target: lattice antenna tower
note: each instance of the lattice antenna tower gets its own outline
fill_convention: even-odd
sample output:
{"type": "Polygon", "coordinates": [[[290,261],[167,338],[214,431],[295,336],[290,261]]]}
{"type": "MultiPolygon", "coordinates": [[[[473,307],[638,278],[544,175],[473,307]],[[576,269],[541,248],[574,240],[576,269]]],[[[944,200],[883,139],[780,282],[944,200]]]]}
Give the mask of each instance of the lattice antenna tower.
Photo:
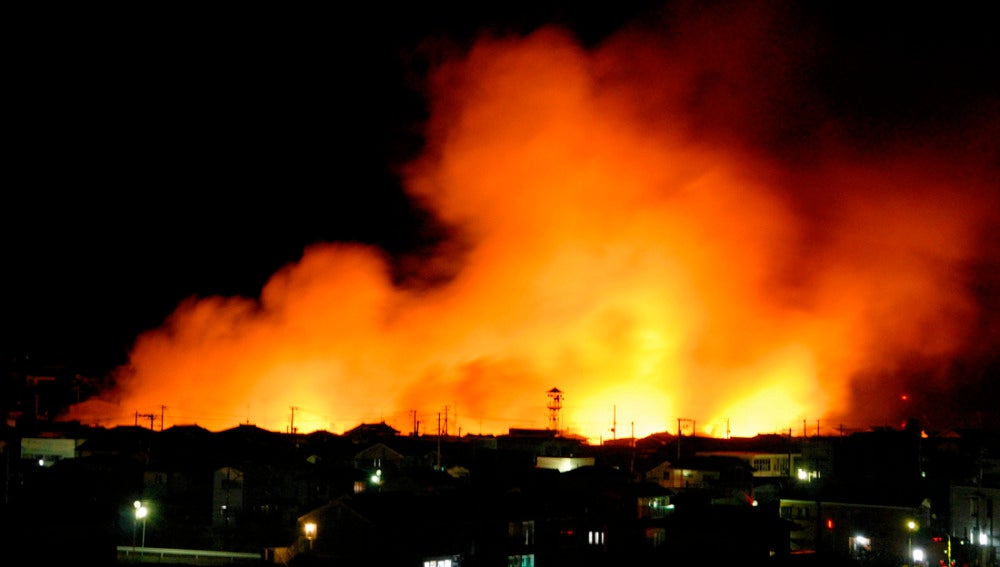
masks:
{"type": "Polygon", "coordinates": [[[548,415],[548,429],[560,432],[560,411],[562,408],[562,402],[565,395],[558,388],[554,387],[547,392],[548,402],[547,401],[548,415]]]}

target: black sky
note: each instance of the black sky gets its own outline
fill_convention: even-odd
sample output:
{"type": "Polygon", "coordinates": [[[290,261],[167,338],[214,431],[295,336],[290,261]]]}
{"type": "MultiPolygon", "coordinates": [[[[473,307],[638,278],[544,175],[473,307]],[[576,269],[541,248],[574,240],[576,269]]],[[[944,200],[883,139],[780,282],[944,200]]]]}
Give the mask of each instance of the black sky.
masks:
{"type": "MultiPolygon", "coordinates": [[[[69,365],[96,375],[126,361],[130,345],[140,332],[159,326],[183,298],[216,294],[255,296],[272,273],[298,258],[308,243],[343,240],[373,243],[395,254],[430,246],[441,232],[403,195],[394,170],[419,150],[424,103],[419,90],[422,73],[436,49],[462,48],[481,30],[526,34],[544,23],[568,26],[592,45],[637,17],[640,24],[662,10],[655,2],[580,3],[565,2],[383,3],[362,8],[326,8],[321,11],[265,8],[98,10],[94,8],[9,12],[4,25],[9,47],[5,122],[8,146],[2,207],[3,307],[3,353],[8,359],[25,357],[69,365]]],[[[817,27],[817,64],[806,78],[862,141],[947,129],[954,121],[967,121],[966,105],[996,110],[1000,96],[997,82],[998,40],[985,8],[967,4],[921,8],[914,4],[890,3],[871,11],[866,3],[820,2],[804,8],[788,3],[794,16],[817,27]]],[[[996,266],[985,266],[984,295],[995,298],[996,266]]]]}

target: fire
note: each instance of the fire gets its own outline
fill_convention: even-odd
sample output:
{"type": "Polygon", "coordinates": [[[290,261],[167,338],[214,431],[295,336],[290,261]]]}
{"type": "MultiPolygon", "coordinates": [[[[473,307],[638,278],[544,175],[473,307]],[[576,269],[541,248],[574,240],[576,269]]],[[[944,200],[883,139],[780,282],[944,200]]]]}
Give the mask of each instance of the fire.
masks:
{"type": "Polygon", "coordinates": [[[505,433],[509,427],[547,427],[546,392],[554,385],[566,393],[560,420],[564,431],[596,440],[674,430],[679,419],[694,419],[701,434],[785,432],[807,420],[878,420],[881,406],[854,399],[857,382],[892,374],[909,357],[948,357],[966,341],[965,322],[976,317],[974,301],[954,275],[975,256],[981,229],[995,221],[996,200],[973,173],[961,178],[941,174],[943,157],[900,146],[882,148],[872,161],[824,133],[808,167],[746,142],[769,131],[767,121],[789,120],[766,105],[792,54],[774,59],[752,48],[753,29],[708,52],[627,31],[589,51],[560,29],[545,28],[525,37],[484,38],[468,52],[444,61],[430,77],[431,117],[426,127],[426,152],[407,166],[402,179],[408,194],[453,230],[450,241],[400,283],[392,277],[398,260],[371,246],[318,242],[268,280],[259,297],[203,297],[186,300],[161,327],[138,336],[128,364],[115,375],[116,387],[102,398],[75,407],[70,417],[107,425],[133,423],[135,414],[165,410],[164,425],[195,423],[216,431],[248,421],[272,430],[343,431],[363,422],[385,421],[403,432],[436,433],[505,433]]]}

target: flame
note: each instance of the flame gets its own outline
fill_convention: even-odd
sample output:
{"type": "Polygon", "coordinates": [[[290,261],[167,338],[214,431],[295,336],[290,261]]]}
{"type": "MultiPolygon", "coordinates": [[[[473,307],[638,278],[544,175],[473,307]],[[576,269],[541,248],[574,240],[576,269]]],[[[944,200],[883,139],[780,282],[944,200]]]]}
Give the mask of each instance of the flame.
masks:
{"type": "Polygon", "coordinates": [[[800,95],[779,81],[795,65],[791,50],[776,58],[761,34],[734,17],[729,28],[740,33],[661,37],[628,30],[589,50],[562,29],[544,27],[525,37],[484,37],[467,52],[444,60],[429,77],[431,117],[426,126],[426,150],[402,174],[407,193],[451,230],[449,241],[399,283],[393,271],[413,264],[366,245],[318,242],[270,278],[258,297],[201,297],[184,301],[162,326],[139,336],[112,392],[74,408],[71,417],[104,424],[132,424],[136,414],[165,410],[165,425],[195,423],[217,431],[246,421],[277,431],[347,430],[363,422],[383,421],[403,431],[496,434],[514,427],[547,427],[546,393],[553,385],[566,393],[559,421],[564,430],[595,440],[673,430],[679,419],[694,419],[704,434],[783,432],[807,420],[881,420],[881,404],[856,399],[857,383],[884,381],[913,357],[945,359],[968,341],[967,322],[977,317],[974,299],[957,274],[976,257],[982,230],[995,221],[996,199],[969,160],[963,176],[954,175],[954,158],[903,144],[879,148],[878,160],[851,148],[836,131],[823,130],[801,144],[815,148],[807,165],[787,159],[790,147],[775,148],[762,136],[787,126],[775,103],[800,95]]]}

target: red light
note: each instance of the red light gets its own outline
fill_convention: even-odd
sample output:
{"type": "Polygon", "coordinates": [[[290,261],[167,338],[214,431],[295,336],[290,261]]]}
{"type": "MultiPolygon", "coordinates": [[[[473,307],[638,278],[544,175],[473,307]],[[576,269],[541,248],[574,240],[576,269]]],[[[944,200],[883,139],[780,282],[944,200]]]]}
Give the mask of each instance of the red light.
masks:
{"type": "Polygon", "coordinates": [[[833,529],[834,525],[834,521],[831,519],[827,519],[826,521],[826,525],[827,529],[833,529]]]}

